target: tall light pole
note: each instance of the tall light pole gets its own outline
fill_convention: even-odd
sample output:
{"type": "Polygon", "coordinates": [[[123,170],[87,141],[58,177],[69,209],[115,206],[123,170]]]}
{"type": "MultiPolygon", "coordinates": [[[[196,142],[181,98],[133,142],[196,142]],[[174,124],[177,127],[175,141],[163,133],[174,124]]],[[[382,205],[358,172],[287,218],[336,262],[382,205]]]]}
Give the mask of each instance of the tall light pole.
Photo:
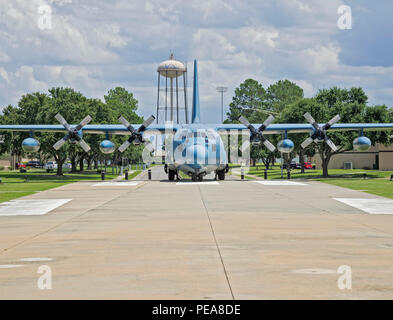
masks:
{"type": "Polygon", "coordinates": [[[223,96],[224,92],[226,92],[228,88],[223,86],[220,86],[216,88],[219,93],[221,93],[221,122],[222,124],[224,120],[222,119],[224,118],[223,111],[223,96]]]}

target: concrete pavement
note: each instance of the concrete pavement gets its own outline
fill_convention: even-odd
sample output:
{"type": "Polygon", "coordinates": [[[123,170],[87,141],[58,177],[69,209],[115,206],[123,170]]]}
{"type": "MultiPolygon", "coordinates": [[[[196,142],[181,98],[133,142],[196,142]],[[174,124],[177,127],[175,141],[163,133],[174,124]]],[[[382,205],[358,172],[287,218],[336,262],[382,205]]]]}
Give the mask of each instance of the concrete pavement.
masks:
{"type": "Polygon", "coordinates": [[[229,180],[220,182],[216,185],[207,184],[183,185],[165,181],[143,181],[141,176],[136,186],[108,186],[94,187],[94,182],[82,182],[35,194],[24,199],[73,199],[45,215],[0,217],[0,299],[100,299],[360,299],[393,299],[393,215],[371,215],[333,199],[336,198],[379,198],[368,194],[316,182],[305,182],[306,186],[266,186],[250,181],[229,180]],[[52,272],[52,290],[40,290],[36,284],[40,276],[37,272],[41,265],[48,265],[52,272]],[[341,290],[336,283],[340,277],[337,270],[344,264],[352,269],[352,289],[341,290]]]}

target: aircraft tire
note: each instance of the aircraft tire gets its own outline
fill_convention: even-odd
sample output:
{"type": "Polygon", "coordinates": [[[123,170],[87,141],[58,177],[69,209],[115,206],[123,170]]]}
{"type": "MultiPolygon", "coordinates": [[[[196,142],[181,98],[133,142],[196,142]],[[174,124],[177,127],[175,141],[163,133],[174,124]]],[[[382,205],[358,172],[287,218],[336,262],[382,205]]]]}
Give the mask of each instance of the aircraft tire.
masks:
{"type": "Polygon", "coordinates": [[[176,173],[175,171],[171,170],[169,170],[168,173],[168,177],[169,181],[174,181],[176,173]]]}
{"type": "Polygon", "coordinates": [[[222,171],[218,171],[218,179],[221,180],[225,180],[225,170],[220,170],[222,171]]]}

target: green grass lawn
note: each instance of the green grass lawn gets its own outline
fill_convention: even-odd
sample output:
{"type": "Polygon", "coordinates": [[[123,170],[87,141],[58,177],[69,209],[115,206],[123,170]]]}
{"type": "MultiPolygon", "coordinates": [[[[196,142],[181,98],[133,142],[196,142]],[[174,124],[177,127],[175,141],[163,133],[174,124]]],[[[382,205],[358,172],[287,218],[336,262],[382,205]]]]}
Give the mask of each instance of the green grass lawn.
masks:
{"type": "MultiPolygon", "coordinates": [[[[309,179],[351,189],[358,190],[373,194],[390,198],[393,198],[393,181],[390,181],[390,178],[393,173],[393,171],[385,171],[354,169],[356,170],[331,169],[329,172],[329,178],[324,178],[322,175],[322,170],[306,170],[303,175],[300,170],[291,170],[291,179],[309,179]]],[[[245,172],[246,178],[251,176],[264,177],[264,166],[260,165],[259,167],[251,167],[249,172],[245,172]]],[[[281,168],[275,167],[268,171],[268,179],[281,179],[281,168]]],[[[287,172],[285,169],[283,172],[284,179],[287,179],[287,172]]]]}
{"type": "MultiPolygon", "coordinates": [[[[3,181],[0,185],[0,202],[2,202],[10,200],[42,191],[65,185],[66,184],[81,181],[101,180],[101,175],[95,171],[86,171],[82,173],[72,173],[65,171],[63,176],[56,176],[55,173],[46,173],[46,171],[41,169],[31,169],[25,173],[21,173],[18,171],[0,171],[0,177],[3,181]]],[[[105,178],[108,180],[115,179],[118,175],[113,175],[107,171],[105,178]]],[[[130,180],[140,173],[140,171],[135,171],[128,176],[130,180]]]]}

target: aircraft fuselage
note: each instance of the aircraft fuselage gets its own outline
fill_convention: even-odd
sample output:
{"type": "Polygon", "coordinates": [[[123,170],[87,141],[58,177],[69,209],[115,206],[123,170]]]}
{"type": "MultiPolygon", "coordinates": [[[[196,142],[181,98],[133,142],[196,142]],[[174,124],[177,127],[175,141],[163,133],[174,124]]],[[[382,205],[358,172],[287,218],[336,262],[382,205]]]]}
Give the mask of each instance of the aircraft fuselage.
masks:
{"type": "Polygon", "coordinates": [[[200,125],[197,125],[178,130],[173,137],[173,142],[171,148],[170,143],[166,143],[166,148],[167,158],[166,163],[168,170],[177,173],[181,171],[195,179],[201,180],[204,176],[212,172],[216,173],[222,178],[228,164],[227,156],[223,142],[218,132],[212,129],[204,128],[200,125]]]}

